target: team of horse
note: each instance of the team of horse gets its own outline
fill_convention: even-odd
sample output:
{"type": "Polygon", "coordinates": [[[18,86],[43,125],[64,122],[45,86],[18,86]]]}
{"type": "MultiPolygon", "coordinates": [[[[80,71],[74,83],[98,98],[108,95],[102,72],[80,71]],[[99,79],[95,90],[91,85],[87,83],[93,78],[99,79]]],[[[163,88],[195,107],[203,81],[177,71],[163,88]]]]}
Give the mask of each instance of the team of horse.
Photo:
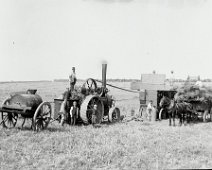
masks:
{"type": "Polygon", "coordinates": [[[198,113],[200,110],[203,114],[203,120],[205,123],[206,119],[206,117],[209,113],[212,121],[212,114],[211,110],[212,106],[212,100],[208,98],[208,99],[199,100],[183,101],[178,101],[174,99],[171,99],[165,96],[164,95],[160,101],[159,105],[161,109],[160,112],[162,112],[162,110],[166,110],[169,116],[169,125],[171,126],[173,120],[173,126],[175,126],[175,118],[178,117],[179,119],[179,125],[186,124],[192,121],[193,120],[198,118],[198,113]]]}

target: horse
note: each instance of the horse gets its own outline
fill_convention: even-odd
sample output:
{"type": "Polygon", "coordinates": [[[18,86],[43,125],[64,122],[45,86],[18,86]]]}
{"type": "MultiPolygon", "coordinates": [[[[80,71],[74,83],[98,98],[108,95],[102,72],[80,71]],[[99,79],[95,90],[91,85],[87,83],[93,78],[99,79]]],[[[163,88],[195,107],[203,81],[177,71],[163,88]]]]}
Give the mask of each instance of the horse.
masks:
{"type": "Polygon", "coordinates": [[[179,120],[179,125],[181,125],[187,121],[188,123],[191,119],[191,115],[194,113],[192,104],[191,104],[187,102],[181,102],[179,103],[174,100],[172,100],[169,98],[165,96],[163,96],[161,100],[159,105],[162,109],[166,109],[168,113],[169,117],[169,125],[170,127],[172,123],[171,118],[173,119],[173,126],[175,126],[175,119],[176,115],[178,116],[179,120]]]}

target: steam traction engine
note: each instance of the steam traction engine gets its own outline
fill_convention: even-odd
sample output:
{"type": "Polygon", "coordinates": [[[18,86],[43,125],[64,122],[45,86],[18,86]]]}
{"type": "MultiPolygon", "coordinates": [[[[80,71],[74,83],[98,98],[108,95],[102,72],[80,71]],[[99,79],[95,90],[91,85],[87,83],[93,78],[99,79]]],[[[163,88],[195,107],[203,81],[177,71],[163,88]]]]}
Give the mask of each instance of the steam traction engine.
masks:
{"type": "Polygon", "coordinates": [[[61,99],[54,99],[55,108],[54,111],[54,119],[58,119],[60,116],[60,112],[66,112],[67,117],[66,122],[70,124],[70,115],[68,114],[72,105],[74,101],[76,101],[79,108],[79,118],[77,122],[81,121],[85,124],[90,124],[92,120],[91,121],[93,109],[95,104],[97,105],[97,109],[98,113],[96,120],[97,125],[103,121],[103,117],[110,122],[116,122],[120,120],[120,112],[119,108],[115,106],[115,102],[112,96],[108,94],[108,90],[106,87],[106,76],[107,64],[102,64],[102,86],[98,88],[96,80],[95,80],[91,78],[87,79],[86,81],[81,88],[81,91],[74,95],[72,93],[69,98],[68,96],[67,102],[65,106],[62,104],[64,101],[64,97],[61,99]]]}

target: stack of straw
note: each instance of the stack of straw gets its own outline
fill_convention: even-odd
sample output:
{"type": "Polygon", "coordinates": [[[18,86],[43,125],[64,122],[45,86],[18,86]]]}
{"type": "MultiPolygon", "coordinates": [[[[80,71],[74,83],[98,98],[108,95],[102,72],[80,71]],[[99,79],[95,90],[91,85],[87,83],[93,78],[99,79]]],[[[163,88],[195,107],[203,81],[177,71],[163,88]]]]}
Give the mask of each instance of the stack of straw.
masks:
{"type": "Polygon", "coordinates": [[[193,85],[186,85],[182,87],[177,91],[177,92],[175,96],[175,100],[180,101],[189,101],[187,102],[195,100],[199,101],[203,100],[212,99],[212,88],[210,87],[203,86],[201,87],[193,85]]]}

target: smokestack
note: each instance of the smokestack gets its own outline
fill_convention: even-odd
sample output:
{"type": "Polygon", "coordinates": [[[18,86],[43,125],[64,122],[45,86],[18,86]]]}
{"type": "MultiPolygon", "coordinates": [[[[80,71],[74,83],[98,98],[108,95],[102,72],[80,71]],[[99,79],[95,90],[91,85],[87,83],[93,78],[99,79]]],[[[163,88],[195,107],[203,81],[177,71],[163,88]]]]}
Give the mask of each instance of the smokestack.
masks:
{"type": "Polygon", "coordinates": [[[102,87],[106,88],[106,77],[107,65],[108,64],[104,63],[102,65],[102,87]]]}

